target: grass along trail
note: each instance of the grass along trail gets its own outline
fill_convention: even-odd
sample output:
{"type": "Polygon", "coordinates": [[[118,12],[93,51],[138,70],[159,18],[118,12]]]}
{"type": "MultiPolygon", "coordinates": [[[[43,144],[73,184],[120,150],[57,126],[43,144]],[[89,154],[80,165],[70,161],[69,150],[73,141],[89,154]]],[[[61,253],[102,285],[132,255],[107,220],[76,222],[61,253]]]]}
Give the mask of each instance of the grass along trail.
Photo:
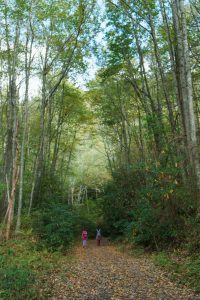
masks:
{"type": "Polygon", "coordinates": [[[181,299],[190,300],[200,299],[200,298],[191,291],[185,288],[178,288],[176,284],[171,282],[163,272],[153,264],[148,256],[142,256],[136,257],[121,253],[112,245],[110,245],[104,240],[101,247],[97,247],[95,241],[89,241],[87,249],[83,249],[80,244],[75,250],[75,259],[70,262],[66,258],[66,264],[64,263],[57,272],[53,273],[49,278],[52,287],[51,294],[48,299],[56,300],[60,299],[73,300],[124,300],[128,299],[143,300],[147,299],[152,300],[173,300],[177,300],[181,299]]]}

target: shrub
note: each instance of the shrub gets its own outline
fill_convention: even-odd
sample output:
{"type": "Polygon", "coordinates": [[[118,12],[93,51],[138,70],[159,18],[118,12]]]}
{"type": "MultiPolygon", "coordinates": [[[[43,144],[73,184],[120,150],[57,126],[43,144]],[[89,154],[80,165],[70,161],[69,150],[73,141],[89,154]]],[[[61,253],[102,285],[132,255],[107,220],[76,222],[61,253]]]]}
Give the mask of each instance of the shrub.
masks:
{"type": "Polygon", "coordinates": [[[74,218],[72,213],[69,208],[65,205],[60,203],[48,203],[48,207],[44,207],[42,210],[35,212],[33,220],[33,229],[35,233],[36,233],[40,240],[40,246],[44,246],[51,250],[55,251],[56,250],[65,248],[70,246],[73,241],[74,237],[74,218]]]}
{"type": "Polygon", "coordinates": [[[200,256],[198,256],[194,258],[188,263],[187,262],[185,273],[185,281],[188,282],[191,287],[195,287],[197,292],[200,293],[200,256]]]}
{"type": "Polygon", "coordinates": [[[178,269],[178,264],[170,259],[168,255],[164,252],[161,252],[153,256],[153,261],[155,264],[155,265],[166,268],[167,269],[170,271],[178,269]]]}
{"type": "Polygon", "coordinates": [[[18,265],[14,265],[10,264],[8,266],[6,259],[1,256],[0,257],[0,299],[36,299],[36,290],[34,287],[35,279],[35,273],[27,266],[23,266],[19,264],[18,265]]]}
{"type": "Polygon", "coordinates": [[[132,217],[132,221],[128,225],[126,229],[126,234],[128,234],[133,241],[139,244],[146,246],[150,245],[154,248],[158,249],[159,247],[163,247],[168,245],[175,241],[178,234],[180,237],[181,228],[183,224],[183,220],[180,216],[175,219],[175,218],[165,215],[165,211],[162,211],[162,208],[158,207],[153,207],[148,200],[142,200],[137,206],[130,214],[132,217]]]}
{"type": "Polygon", "coordinates": [[[170,272],[170,276],[180,284],[182,284],[190,287],[191,288],[195,288],[195,289],[199,294],[200,290],[200,257],[199,255],[189,256],[185,257],[180,260],[180,253],[176,254],[178,255],[178,259],[174,261],[174,252],[172,256],[171,253],[159,252],[161,253],[154,254],[153,259],[153,261],[156,265],[166,269],[166,270],[170,272]]]}
{"type": "Polygon", "coordinates": [[[177,245],[186,240],[186,235],[187,219],[195,214],[196,208],[192,196],[188,190],[181,182],[180,170],[171,166],[167,167],[157,166],[153,164],[146,167],[139,165],[130,166],[129,173],[125,175],[125,171],[123,169],[116,172],[113,177],[113,180],[108,183],[105,189],[103,208],[104,220],[108,227],[114,237],[121,235],[133,242],[156,249],[165,247],[176,243],[177,245]]]}

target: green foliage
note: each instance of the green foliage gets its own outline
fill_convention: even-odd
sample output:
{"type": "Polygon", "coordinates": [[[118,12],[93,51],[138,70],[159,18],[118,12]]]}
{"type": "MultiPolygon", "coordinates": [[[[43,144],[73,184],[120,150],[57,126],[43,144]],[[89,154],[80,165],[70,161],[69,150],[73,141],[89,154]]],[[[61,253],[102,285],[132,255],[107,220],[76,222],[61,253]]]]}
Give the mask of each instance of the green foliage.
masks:
{"type": "Polygon", "coordinates": [[[44,205],[46,206],[46,203],[50,201],[48,200],[53,198],[55,202],[61,201],[62,199],[62,190],[61,188],[62,184],[58,176],[54,175],[56,174],[52,175],[49,171],[48,173],[46,172],[41,179],[40,186],[40,191],[38,194],[35,205],[39,208],[44,205]]]}
{"type": "Polygon", "coordinates": [[[165,269],[171,273],[171,277],[179,283],[188,286],[192,288],[195,288],[198,293],[200,292],[200,258],[199,254],[197,255],[189,256],[185,256],[185,254],[179,251],[179,252],[174,254],[162,252],[157,254],[154,254],[153,259],[153,263],[154,261],[155,265],[159,266],[165,269]]]}
{"type": "Polygon", "coordinates": [[[72,244],[74,237],[74,218],[71,210],[66,205],[59,203],[52,203],[47,204],[42,210],[35,212],[33,222],[33,229],[39,238],[39,245],[47,248],[54,251],[60,249],[64,249],[72,244]]]}
{"type": "Polygon", "coordinates": [[[192,226],[188,224],[189,218],[195,212],[195,208],[192,197],[187,191],[188,190],[179,183],[179,170],[171,168],[165,168],[152,165],[145,169],[141,164],[129,169],[125,175],[126,170],[121,170],[115,174],[112,182],[108,183],[105,188],[105,192],[103,204],[104,220],[113,236],[122,235],[129,238],[131,242],[157,249],[180,243],[186,240],[188,232],[192,226]]]}
{"type": "Polygon", "coordinates": [[[155,265],[166,268],[169,270],[176,269],[178,269],[178,263],[175,263],[177,262],[171,260],[168,255],[164,252],[161,252],[153,256],[153,260],[155,264],[155,265]]]}
{"type": "Polygon", "coordinates": [[[178,215],[170,217],[171,216],[166,215],[166,211],[159,208],[154,208],[148,200],[145,200],[140,203],[139,202],[136,208],[132,212],[132,217],[133,221],[129,225],[128,230],[129,236],[132,232],[132,238],[136,243],[141,244],[145,246],[152,245],[153,247],[158,249],[161,246],[167,246],[171,244],[176,240],[177,236],[181,237],[181,232],[183,224],[182,220],[178,215]]]}
{"type": "Polygon", "coordinates": [[[28,267],[22,266],[11,266],[7,267],[1,258],[0,277],[0,295],[1,299],[36,299],[36,292],[34,287],[35,279],[35,275],[28,267]]]}
{"type": "Polygon", "coordinates": [[[33,234],[30,234],[23,239],[15,239],[5,242],[1,242],[0,249],[0,299],[4,300],[9,299],[18,299],[16,300],[27,299],[33,300],[40,299],[47,299],[49,295],[51,288],[46,280],[46,276],[55,269],[60,261],[63,257],[61,252],[50,253],[45,249],[38,251],[37,240],[33,234]]]}
{"type": "MultiPolygon", "coordinates": [[[[75,235],[80,238],[80,234],[83,228],[87,228],[89,238],[94,238],[96,234],[96,227],[98,226],[102,227],[102,223],[101,214],[102,214],[101,207],[101,199],[90,200],[89,198],[89,200],[82,204],[77,206],[74,211],[74,217],[75,222],[74,227],[75,235]]],[[[102,228],[102,230],[104,234],[104,230],[102,228]]]]}
{"type": "Polygon", "coordinates": [[[189,285],[196,288],[197,292],[200,292],[200,256],[196,256],[198,257],[191,259],[191,261],[185,266],[186,272],[184,272],[185,276],[185,278],[184,282],[189,282],[189,285]]]}
{"type": "Polygon", "coordinates": [[[132,237],[136,243],[145,245],[146,246],[151,243],[155,242],[156,243],[158,235],[162,234],[160,233],[161,229],[159,225],[159,215],[157,210],[152,207],[151,206],[148,202],[144,202],[137,206],[136,210],[132,211],[133,216],[133,220],[129,225],[128,230],[129,236],[132,231],[132,237]]]}
{"type": "Polygon", "coordinates": [[[104,223],[107,228],[107,230],[112,236],[116,236],[119,234],[123,234],[124,229],[125,225],[127,222],[127,215],[128,217],[127,211],[128,205],[125,204],[129,202],[130,202],[131,198],[128,198],[128,194],[129,189],[126,189],[126,184],[125,186],[121,186],[112,182],[109,182],[105,188],[105,194],[103,200],[102,207],[104,219],[104,223]]]}

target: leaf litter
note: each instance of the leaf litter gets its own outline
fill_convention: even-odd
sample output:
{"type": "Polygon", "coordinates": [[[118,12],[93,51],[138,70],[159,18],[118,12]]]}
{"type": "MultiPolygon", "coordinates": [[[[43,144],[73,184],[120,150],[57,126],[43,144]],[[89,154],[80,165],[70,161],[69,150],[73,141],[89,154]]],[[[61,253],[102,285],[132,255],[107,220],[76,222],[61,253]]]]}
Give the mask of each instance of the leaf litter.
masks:
{"type": "Polygon", "coordinates": [[[196,300],[200,298],[194,291],[183,286],[179,287],[168,278],[167,274],[153,264],[150,258],[144,255],[140,256],[130,256],[117,250],[115,246],[111,245],[105,240],[100,247],[96,246],[95,241],[89,241],[87,249],[85,249],[80,246],[75,247],[75,258],[71,262],[66,258],[66,263],[63,261],[60,269],[50,274],[47,280],[51,286],[51,290],[48,297],[49,300],[111,300],[129,300],[133,299],[138,300],[196,300]]]}

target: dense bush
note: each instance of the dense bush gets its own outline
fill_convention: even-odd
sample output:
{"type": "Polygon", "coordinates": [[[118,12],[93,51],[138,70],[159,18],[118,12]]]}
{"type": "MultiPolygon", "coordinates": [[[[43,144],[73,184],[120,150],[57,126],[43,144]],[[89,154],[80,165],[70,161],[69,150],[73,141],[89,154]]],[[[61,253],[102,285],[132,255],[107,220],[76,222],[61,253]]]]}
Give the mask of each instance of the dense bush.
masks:
{"type": "Polygon", "coordinates": [[[14,266],[1,266],[0,271],[0,299],[36,299],[36,292],[34,286],[35,277],[34,273],[27,268],[26,267],[14,266]]]}
{"type": "Polygon", "coordinates": [[[177,236],[181,237],[181,231],[183,224],[183,220],[179,217],[175,218],[172,216],[165,215],[165,211],[163,211],[160,207],[154,208],[148,200],[142,200],[137,206],[130,214],[132,217],[132,221],[128,225],[125,232],[133,241],[139,244],[146,246],[152,245],[154,248],[159,249],[160,246],[165,246],[169,245],[173,243],[173,241],[177,240],[177,236]]]}
{"type": "Polygon", "coordinates": [[[113,180],[106,185],[104,196],[103,207],[104,221],[107,225],[112,235],[115,237],[122,235],[131,242],[158,249],[174,244],[179,244],[184,241],[186,241],[187,235],[191,227],[188,223],[188,219],[193,219],[195,214],[196,209],[194,200],[186,187],[181,182],[180,170],[176,168],[165,168],[153,165],[145,168],[141,164],[129,170],[129,173],[125,175],[124,170],[116,172],[113,177],[113,180]]]}
{"type": "Polygon", "coordinates": [[[56,250],[68,247],[73,242],[74,238],[74,217],[72,212],[68,206],[58,202],[56,203],[50,203],[34,213],[33,223],[33,227],[34,231],[40,239],[40,246],[43,246],[51,250],[56,250]]]}
{"type": "Polygon", "coordinates": [[[47,278],[51,272],[58,268],[63,260],[63,256],[61,252],[48,252],[46,248],[39,250],[37,246],[37,241],[33,235],[30,232],[27,236],[3,242],[0,245],[0,300],[20,300],[24,299],[29,300],[39,300],[48,299],[52,289],[51,282],[48,281],[47,278]]]}
{"type": "Polygon", "coordinates": [[[22,243],[18,250],[19,242],[15,244],[17,246],[6,244],[1,245],[0,264],[0,299],[37,299],[35,286],[36,279],[36,275],[34,271],[30,268],[29,261],[25,257],[21,257],[21,254],[24,250],[25,243],[22,243]],[[20,250],[20,260],[17,256],[17,251],[20,250]]]}
{"type": "Polygon", "coordinates": [[[106,186],[105,186],[102,204],[102,209],[104,221],[104,225],[106,228],[107,232],[109,232],[111,236],[116,237],[124,233],[124,228],[127,226],[127,222],[131,220],[129,217],[129,213],[134,206],[135,192],[129,180],[128,181],[126,176],[122,178],[120,173],[116,173],[113,181],[108,182],[106,186]]]}

